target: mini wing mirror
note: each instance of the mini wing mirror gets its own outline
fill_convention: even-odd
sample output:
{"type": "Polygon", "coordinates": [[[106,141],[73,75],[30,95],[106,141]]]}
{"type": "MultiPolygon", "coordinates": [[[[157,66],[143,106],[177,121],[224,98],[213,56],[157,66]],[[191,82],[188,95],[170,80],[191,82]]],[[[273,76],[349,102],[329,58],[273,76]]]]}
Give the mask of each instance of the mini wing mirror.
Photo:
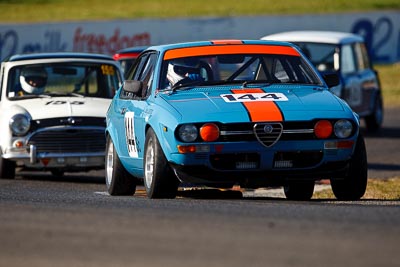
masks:
{"type": "Polygon", "coordinates": [[[329,88],[335,87],[336,86],[340,84],[340,80],[339,75],[335,72],[331,72],[323,74],[323,78],[329,88]]]}

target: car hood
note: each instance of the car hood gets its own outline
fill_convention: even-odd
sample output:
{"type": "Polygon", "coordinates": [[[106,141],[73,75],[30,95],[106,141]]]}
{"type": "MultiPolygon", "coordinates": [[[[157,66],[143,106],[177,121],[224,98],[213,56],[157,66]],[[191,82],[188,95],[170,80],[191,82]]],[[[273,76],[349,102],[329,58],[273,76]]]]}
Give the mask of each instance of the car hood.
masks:
{"type": "Polygon", "coordinates": [[[62,117],[77,117],[81,116],[88,117],[105,117],[108,107],[112,99],[94,98],[88,98],[66,97],[54,97],[52,98],[41,98],[21,100],[14,103],[17,105],[25,109],[31,116],[33,120],[40,119],[62,117]]]}
{"type": "Polygon", "coordinates": [[[329,91],[323,88],[275,86],[266,88],[231,88],[228,90],[222,90],[219,88],[215,90],[198,91],[195,89],[183,91],[179,91],[169,94],[162,94],[162,98],[175,108],[181,115],[183,121],[218,121],[226,123],[232,122],[255,121],[307,120],[324,117],[327,118],[332,117],[333,119],[348,113],[348,109],[345,111],[343,102],[329,91]]]}

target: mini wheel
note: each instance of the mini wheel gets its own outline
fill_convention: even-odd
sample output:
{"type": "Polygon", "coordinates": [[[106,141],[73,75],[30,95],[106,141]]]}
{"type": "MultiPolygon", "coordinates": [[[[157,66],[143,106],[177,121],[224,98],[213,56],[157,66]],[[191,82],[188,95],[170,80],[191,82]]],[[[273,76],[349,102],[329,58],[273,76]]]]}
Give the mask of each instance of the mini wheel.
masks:
{"type": "Polygon", "coordinates": [[[12,161],[5,159],[2,157],[2,153],[0,151],[0,179],[14,179],[15,177],[15,171],[16,165],[14,161],[12,161]]]}
{"type": "Polygon", "coordinates": [[[381,128],[383,121],[383,102],[381,97],[380,95],[376,97],[374,107],[373,113],[366,117],[365,118],[366,127],[368,131],[372,132],[377,131],[381,128]]]}

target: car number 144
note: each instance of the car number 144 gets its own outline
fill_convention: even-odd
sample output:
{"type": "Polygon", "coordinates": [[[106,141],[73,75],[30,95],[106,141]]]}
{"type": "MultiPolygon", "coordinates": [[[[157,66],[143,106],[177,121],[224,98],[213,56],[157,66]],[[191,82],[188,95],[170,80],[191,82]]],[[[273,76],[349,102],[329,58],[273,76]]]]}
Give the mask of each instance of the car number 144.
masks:
{"type": "Polygon", "coordinates": [[[231,103],[244,102],[265,101],[288,101],[288,99],[284,94],[280,93],[244,93],[240,94],[223,94],[219,95],[224,99],[225,102],[231,103]]]}

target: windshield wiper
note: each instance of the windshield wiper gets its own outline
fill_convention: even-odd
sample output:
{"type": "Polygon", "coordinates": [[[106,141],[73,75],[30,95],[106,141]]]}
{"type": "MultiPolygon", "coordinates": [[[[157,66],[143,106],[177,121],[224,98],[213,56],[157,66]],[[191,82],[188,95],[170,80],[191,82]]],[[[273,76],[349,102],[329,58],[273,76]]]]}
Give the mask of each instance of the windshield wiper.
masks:
{"type": "Polygon", "coordinates": [[[187,88],[185,87],[190,87],[204,83],[204,81],[196,80],[198,81],[184,82],[179,82],[175,84],[175,85],[171,87],[171,89],[173,92],[177,90],[178,89],[187,88]]]}
{"type": "Polygon", "coordinates": [[[257,85],[262,84],[264,86],[270,86],[272,83],[268,81],[264,80],[250,80],[252,81],[247,81],[243,82],[242,86],[245,88],[246,88],[250,85],[255,84],[257,85]]]}

